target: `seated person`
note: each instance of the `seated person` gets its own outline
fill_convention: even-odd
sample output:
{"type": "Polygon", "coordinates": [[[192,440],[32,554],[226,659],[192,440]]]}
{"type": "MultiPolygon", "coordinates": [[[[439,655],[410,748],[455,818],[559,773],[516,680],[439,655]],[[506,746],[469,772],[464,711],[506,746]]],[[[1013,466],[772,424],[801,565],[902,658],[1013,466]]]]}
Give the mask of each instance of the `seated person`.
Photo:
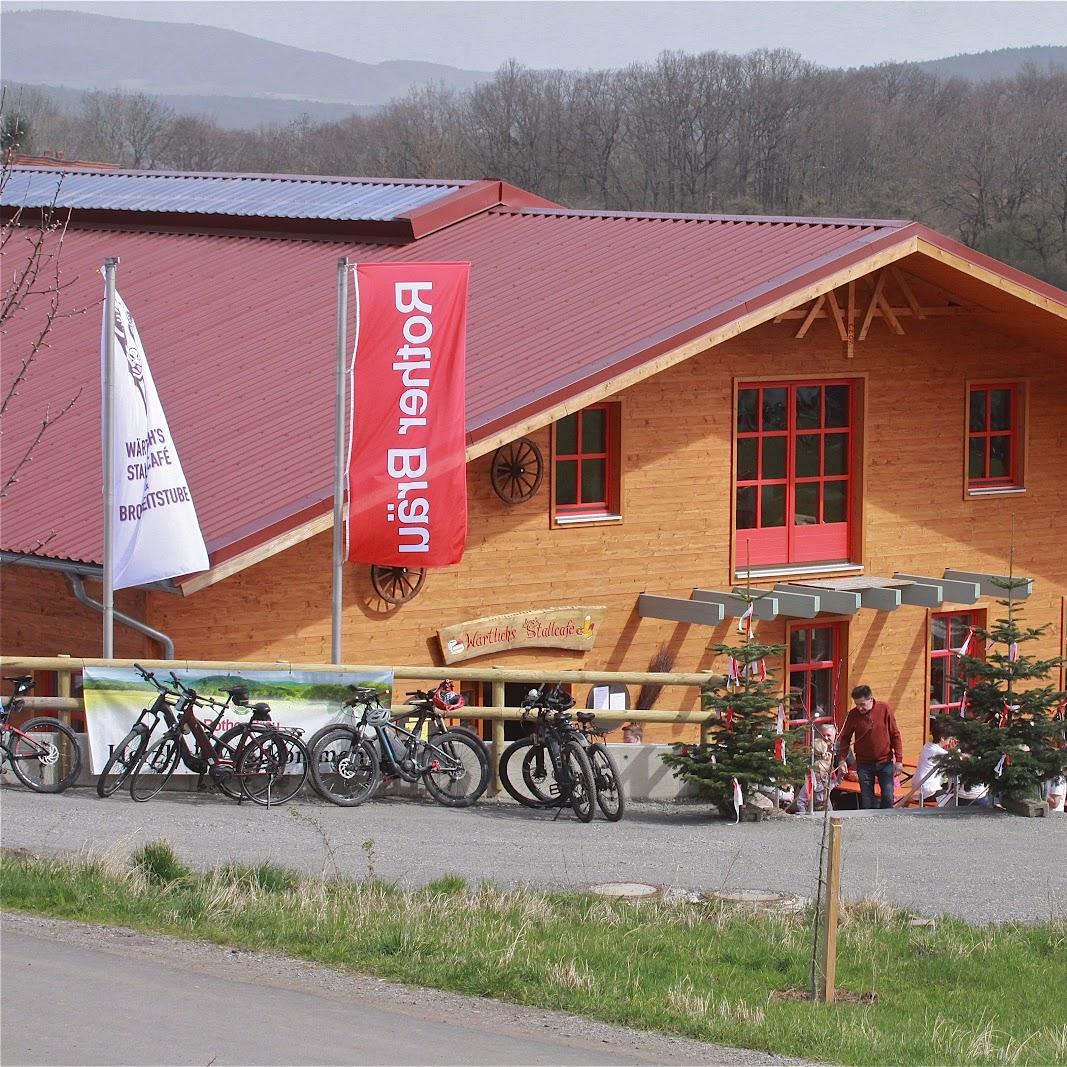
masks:
{"type": "MultiPolygon", "coordinates": [[[[970,787],[965,787],[956,779],[950,779],[947,790],[954,793],[957,802],[961,805],[987,806],[992,804],[987,785],[977,784],[970,787]]],[[[959,743],[958,738],[943,730],[941,743],[944,749],[948,750],[957,747],[959,743]]]]}
{"type": "Polygon", "coordinates": [[[804,814],[811,810],[816,810],[825,806],[828,789],[832,791],[844,778],[848,766],[843,762],[834,767],[834,753],[837,737],[837,726],[832,722],[817,723],[812,746],[813,761],[811,770],[814,781],[814,809],[809,794],[808,780],[807,776],[798,791],[795,806],[796,813],[804,814]]]}
{"type": "Polygon", "coordinates": [[[919,786],[922,799],[926,800],[943,794],[949,789],[949,778],[935,769],[937,758],[946,754],[948,750],[943,743],[944,738],[941,724],[935,719],[930,726],[931,739],[921,749],[913,781],[919,786]]]}

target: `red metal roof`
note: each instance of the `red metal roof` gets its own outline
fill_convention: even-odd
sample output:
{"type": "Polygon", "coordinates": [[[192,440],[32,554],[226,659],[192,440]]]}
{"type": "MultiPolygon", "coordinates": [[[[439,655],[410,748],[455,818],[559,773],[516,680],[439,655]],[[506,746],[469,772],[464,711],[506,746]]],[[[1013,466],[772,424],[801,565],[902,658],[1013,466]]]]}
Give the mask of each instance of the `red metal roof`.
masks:
{"type": "MultiPolygon", "coordinates": [[[[119,255],[118,288],[135,316],[201,520],[213,564],[329,508],[332,490],[336,261],[346,253],[353,260],[471,260],[467,411],[468,440],[474,445],[658,355],[900,241],[941,238],[914,223],[636,215],[494,208],[405,245],[72,229],[63,248],[64,308],[86,311],[60,321],[5,420],[3,469],[8,472],[49,404],[55,409],[82,388],[76,408],[48,432],[5,504],[1,547],[30,553],[44,536],[56,534],[38,554],[88,562],[101,560],[99,405],[99,266],[107,256],[119,255]]],[[[4,345],[8,353],[24,350],[33,326],[29,309],[14,319],[4,345]]],[[[1067,306],[1067,294],[1029,278],[1027,282],[1067,306]]]]}

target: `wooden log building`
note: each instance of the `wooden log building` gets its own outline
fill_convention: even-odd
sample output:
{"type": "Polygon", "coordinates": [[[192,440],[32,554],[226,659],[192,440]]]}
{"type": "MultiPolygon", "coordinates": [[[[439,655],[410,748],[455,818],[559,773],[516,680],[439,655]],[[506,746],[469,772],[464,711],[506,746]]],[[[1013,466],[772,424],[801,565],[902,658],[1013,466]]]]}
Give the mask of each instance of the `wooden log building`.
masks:
{"type": "MultiPolygon", "coordinates": [[[[61,312],[4,419],[5,477],[49,411],[80,393],[72,411],[47,431],[4,502],[1,644],[3,654],[99,656],[101,616],[74,596],[73,585],[101,575],[99,380],[100,263],[119,256],[118,288],[136,318],[208,543],[211,570],[117,595],[117,608],[172,639],[179,658],[328,662],[330,653],[333,398],[337,259],[471,261],[467,392],[469,539],[463,564],[417,576],[348,565],[344,576],[344,661],[644,671],[662,647],[678,671],[722,670],[707,646],[735,635],[740,585],[773,592],[758,605],[759,636],[787,646],[775,673],[809,713],[844,715],[851,686],[864,681],[896,708],[911,758],[923,742],[930,713],[959,703],[953,653],[969,627],[997,617],[995,576],[1013,572],[1026,578],[1025,621],[1050,626],[1037,651],[1062,656],[1066,630],[1067,294],[913,222],[571,211],[503,183],[126,172],[17,167],[3,192],[4,213],[56,203],[73,211],[60,254],[61,312]]],[[[4,340],[7,374],[28,349],[46,311],[47,295],[27,299],[4,340]]],[[[118,657],[159,656],[159,645],[134,629],[116,627],[118,657]]],[[[688,736],[693,727],[648,727],[646,740],[688,736]]]]}

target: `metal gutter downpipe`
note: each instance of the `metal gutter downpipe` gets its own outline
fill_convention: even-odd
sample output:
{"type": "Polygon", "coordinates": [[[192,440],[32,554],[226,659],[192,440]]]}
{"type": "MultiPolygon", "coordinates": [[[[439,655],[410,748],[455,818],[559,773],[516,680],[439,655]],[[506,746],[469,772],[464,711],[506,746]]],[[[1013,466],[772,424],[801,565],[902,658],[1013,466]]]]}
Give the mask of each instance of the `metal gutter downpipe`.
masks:
{"type": "MultiPolygon", "coordinates": [[[[163,652],[162,658],[166,660],[174,660],[174,643],[167,635],[120,611],[113,609],[114,619],[155,641],[160,644],[163,652]]],[[[85,589],[82,576],[76,573],[66,572],[75,597],[81,603],[103,614],[104,604],[92,598],[85,589]]]]}

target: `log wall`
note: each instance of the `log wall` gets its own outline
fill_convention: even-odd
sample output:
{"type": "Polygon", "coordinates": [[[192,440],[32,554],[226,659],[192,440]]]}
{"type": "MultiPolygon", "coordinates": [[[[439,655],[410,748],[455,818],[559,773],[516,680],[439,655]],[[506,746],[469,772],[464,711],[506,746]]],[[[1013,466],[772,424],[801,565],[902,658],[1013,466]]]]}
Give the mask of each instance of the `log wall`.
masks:
{"type": "MultiPolygon", "coordinates": [[[[344,660],[365,663],[441,663],[436,628],[515,610],[602,603],[609,611],[595,648],[587,653],[540,649],[495,655],[490,662],[502,665],[644,671],[661,645],[672,651],[675,671],[722,670],[707,645],[737,638],[730,621],[714,629],[639,618],[635,607],[641,591],[687,598],[694,586],[729,590],[733,392],[734,382],[768,375],[793,381],[822,376],[862,377],[865,382],[863,529],[865,574],[889,577],[895,570],[937,576],[946,568],[1005,573],[1014,515],[1016,572],[1035,579],[1035,594],[1024,607],[1027,624],[1053,624],[1038,651],[1055,656],[1063,645],[1063,598],[1067,591],[1067,552],[1064,545],[1064,477],[1067,464],[1067,402],[1062,355],[1024,342],[977,314],[906,322],[906,336],[894,336],[880,319],[847,360],[830,321],[817,320],[803,340],[795,340],[796,321],[760,327],[622,392],[623,522],[552,529],[549,519],[550,477],[533,500],[509,509],[490,490],[488,455],[469,465],[470,539],[463,565],[430,573],[418,598],[396,608],[376,601],[365,565],[346,567],[344,660]],[[1029,383],[1026,493],[969,499],[964,496],[965,382],[1016,377],[1029,383]]],[[[147,595],[147,622],[173,636],[179,656],[191,658],[326,661],[330,652],[331,535],[327,532],[183,600],[155,592],[147,595]]],[[[865,681],[897,710],[911,758],[924,740],[929,612],[905,605],[892,614],[863,610],[847,621],[847,666],[842,688],[865,681]]],[[[32,585],[37,600],[55,597],[62,610],[5,610],[3,652],[98,654],[98,616],[86,620],[62,583],[29,571],[9,581],[4,600],[32,585]]],[[[689,726],[647,727],[646,739],[668,740],[693,735],[689,726]]],[[[665,691],[657,707],[691,707],[694,695],[665,691]]],[[[762,624],[760,638],[785,640],[785,621],[762,624]]],[[[549,431],[533,433],[549,461],[549,431]]]]}

